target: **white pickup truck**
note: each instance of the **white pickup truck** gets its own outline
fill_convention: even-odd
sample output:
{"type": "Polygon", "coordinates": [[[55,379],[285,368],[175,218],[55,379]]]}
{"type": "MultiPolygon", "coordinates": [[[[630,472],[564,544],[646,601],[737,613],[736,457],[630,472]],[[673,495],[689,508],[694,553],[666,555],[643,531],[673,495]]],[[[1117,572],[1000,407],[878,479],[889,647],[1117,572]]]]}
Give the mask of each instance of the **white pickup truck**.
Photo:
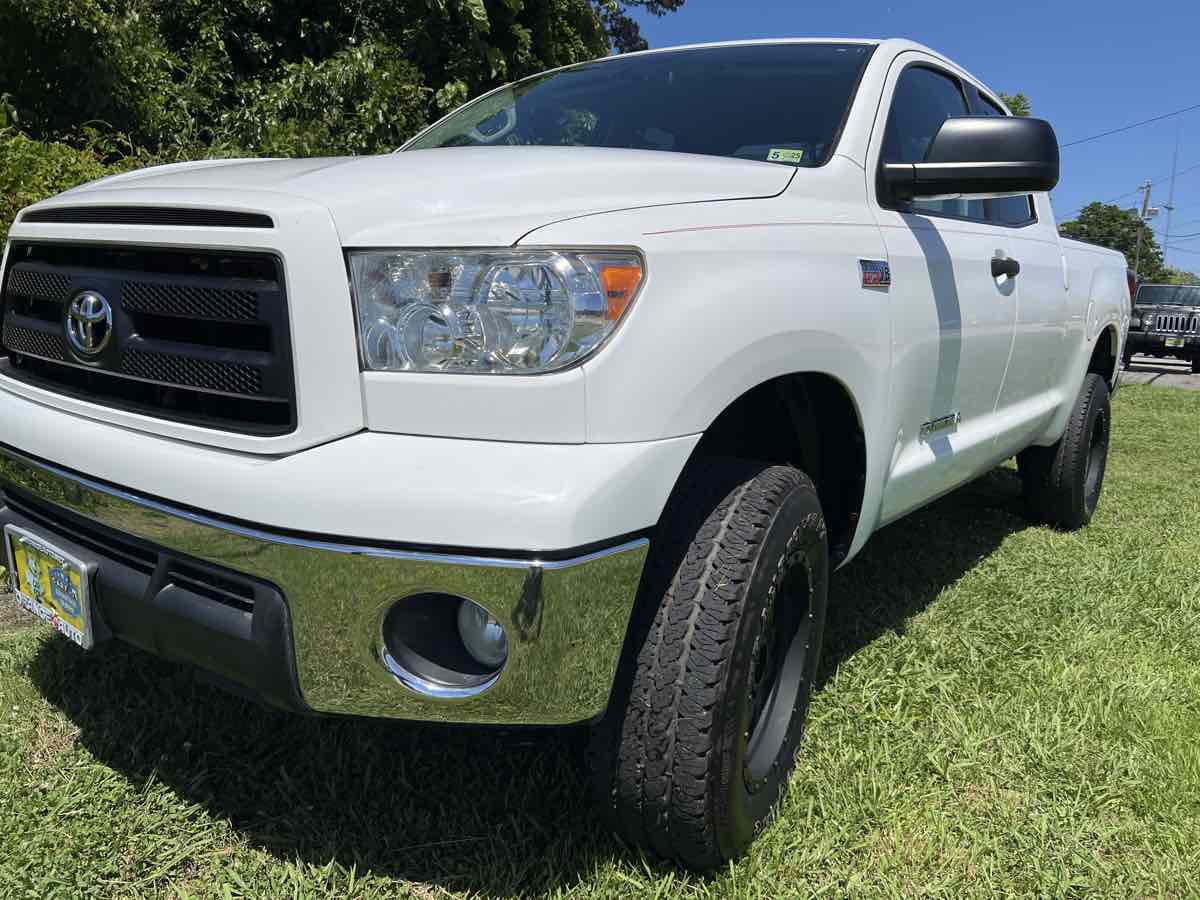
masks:
{"type": "Polygon", "coordinates": [[[591,724],[598,800],[627,840],[700,869],[737,857],[769,818],[792,768],[819,659],[830,570],[851,560],[875,530],[1017,455],[1032,514],[1057,528],[1085,526],[1102,487],[1116,374],[1130,311],[1126,263],[1120,254],[1059,238],[1048,195],[1059,176],[1058,143],[1046,122],[1010,117],[995,93],[950,60],[909,41],[788,40],[678,48],[571,66],[492,91],[421,133],[396,154],[371,158],[207,161],[148,169],[91,183],[21,211],[5,249],[0,377],[0,515],[18,602],[85,647],[114,637],[198,667],[230,686],[296,711],[471,723],[591,724]]]}

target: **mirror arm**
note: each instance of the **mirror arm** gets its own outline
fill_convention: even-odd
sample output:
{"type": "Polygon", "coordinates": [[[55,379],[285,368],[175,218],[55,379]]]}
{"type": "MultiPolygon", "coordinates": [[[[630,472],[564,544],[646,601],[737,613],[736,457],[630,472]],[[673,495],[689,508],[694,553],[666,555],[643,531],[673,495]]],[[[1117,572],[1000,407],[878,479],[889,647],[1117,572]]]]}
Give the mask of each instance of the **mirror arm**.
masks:
{"type": "Polygon", "coordinates": [[[915,194],[917,171],[915,165],[910,163],[885,163],[882,169],[883,180],[889,195],[893,200],[901,202],[912,200],[915,194]]]}

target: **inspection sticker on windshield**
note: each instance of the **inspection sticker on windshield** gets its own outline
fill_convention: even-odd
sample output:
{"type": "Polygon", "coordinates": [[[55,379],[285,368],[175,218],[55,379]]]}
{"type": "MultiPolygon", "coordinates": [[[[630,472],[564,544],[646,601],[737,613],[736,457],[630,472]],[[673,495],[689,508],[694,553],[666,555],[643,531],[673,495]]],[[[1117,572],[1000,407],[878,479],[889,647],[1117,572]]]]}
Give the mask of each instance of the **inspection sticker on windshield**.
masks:
{"type": "Polygon", "coordinates": [[[767,161],[798,164],[802,162],[804,153],[803,149],[782,149],[776,148],[769,151],[767,161]]]}

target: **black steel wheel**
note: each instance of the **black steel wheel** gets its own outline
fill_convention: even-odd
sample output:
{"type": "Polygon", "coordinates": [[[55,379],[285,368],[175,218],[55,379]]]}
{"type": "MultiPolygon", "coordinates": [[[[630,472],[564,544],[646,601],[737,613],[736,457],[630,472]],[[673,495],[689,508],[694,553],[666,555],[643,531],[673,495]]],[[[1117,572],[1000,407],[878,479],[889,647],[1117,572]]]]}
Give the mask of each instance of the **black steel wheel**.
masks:
{"type": "Polygon", "coordinates": [[[600,804],[615,830],[630,843],[699,870],[709,870],[743,854],[756,834],[769,822],[793,769],[817,670],[825,618],[829,562],[824,514],[811,479],[795,468],[721,457],[692,464],[674,491],[656,535],[639,606],[608,715],[593,732],[592,763],[600,804]]]}
{"type": "Polygon", "coordinates": [[[1110,391],[1105,380],[1098,374],[1088,373],[1070,416],[1065,433],[1053,446],[1028,448],[1017,457],[1030,516],[1038,521],[1066,530],[1082,528],[1091,521],[1100,499],[1106,467],[1111,431],[1110,391]]]}

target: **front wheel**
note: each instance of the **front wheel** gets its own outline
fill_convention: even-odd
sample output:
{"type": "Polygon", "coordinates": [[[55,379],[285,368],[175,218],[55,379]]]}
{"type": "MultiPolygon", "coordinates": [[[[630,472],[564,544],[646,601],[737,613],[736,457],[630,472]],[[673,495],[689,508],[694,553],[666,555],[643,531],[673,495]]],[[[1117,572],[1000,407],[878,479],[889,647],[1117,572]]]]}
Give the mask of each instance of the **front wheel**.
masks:
{"type": "Polygon", "coordinates": [[[793,768],[819,660],[825,620],[829,563],[825,520],[812,480],[795,468],[718,457],[694,463],[676,488],[662,522],[642,590],[643,627],[632,629],[626,667],[607,716],[594,732],[593,767],[601,805],[617,832],[633,845],[699,870],[709,870],[741,855],[772,816],[793,768]]]}
{"type": "Polygon", "coordinates": [[[1200,374],[1200,357],[1193,357],[1191,361],[1191,374],[1200,374]]]}
{"type": "Polygon", "coordinates": [[[1017,457],[1030,516],[1034,519],[1064,530],[1074,530],[1086,526],[1091,520],[1099,500],[1106,468],[1111,426],[1110,392],[1106,381],[1098,374],[1088,373],[1072,410],[1065,433],[1057,443],[1048,447],[1029,447],[1017,457]]]}

